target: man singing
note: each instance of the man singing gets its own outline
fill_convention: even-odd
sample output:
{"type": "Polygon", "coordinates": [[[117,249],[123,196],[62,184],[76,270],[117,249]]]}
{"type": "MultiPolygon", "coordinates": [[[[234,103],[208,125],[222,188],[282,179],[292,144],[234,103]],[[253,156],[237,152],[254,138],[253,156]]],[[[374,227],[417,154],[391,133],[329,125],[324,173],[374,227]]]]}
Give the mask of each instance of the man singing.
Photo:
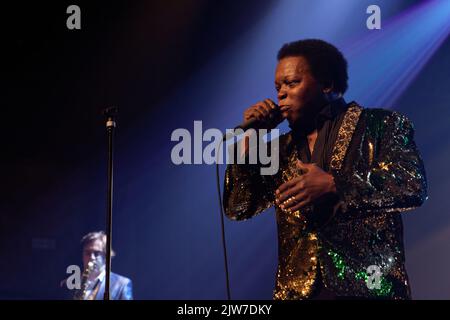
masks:
{"type": "MultiPolygon", "coordinates": [[[[244,120],[255,118],[265,125],[265,129],[273,129],[286,118],[292,131],[279,137],[280,170],[274,175],[261,175],[259,164],[230,164],[226,170],[224,201],[226,215],[233,220],[247,220],[275,204],[278,231],[278,266],[274,299],[324,299],[359,298],[410,299],[410,288],[405,266],[402,223],[400,213],[420,206],[426,198],[427,187],[424,167],[413,138],[414,132],[412,123],[404,116],[396,112],[382,109],[366,109],[354,102],[346,103],[343,96],[347,88],[347,63],[341,52],[332,45],[321,40],[309,39],[286,44],[278,51],[278,63],[275,74],[275,85],[278,95],[278,107],[270,98],[256,104],[244,111],[244,120]],[[278,109],[283,117],[272,116],[278,109]]],[[[248,157],[249,139],[248,134],[240,143],[241,156],[248,157]]]]}

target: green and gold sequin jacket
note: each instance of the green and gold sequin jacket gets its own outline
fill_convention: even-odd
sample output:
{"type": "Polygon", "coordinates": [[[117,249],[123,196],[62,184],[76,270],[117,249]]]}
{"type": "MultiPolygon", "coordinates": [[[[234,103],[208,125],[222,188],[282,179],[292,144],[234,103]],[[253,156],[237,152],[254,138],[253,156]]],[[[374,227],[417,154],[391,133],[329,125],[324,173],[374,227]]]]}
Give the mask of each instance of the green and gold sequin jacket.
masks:
{"type": "MultiPolygon", "coordinates": [[[[334,177],[338,194],[290,214],[283,213],[276,205],[275,209],[278,228],[278,252],[279,258],[274,299],[303,299],[311,297],[319,271],[324,286],[338,296],[406,299],[410,298],[410,288],[404,264],[403,228],[400,213],[420,206],[426,198],[426,178],[423,164],[413,139],[414,131],[412,124],[406,117],[396,112],[380,109],[364,109],[352,101],[345,112],[331,156],[329,171],[334,177]],[[381,273],[378,283],[368,284],[368,280],[373,281],[367,272],[368,266],[376,266],[381,273]]],[[[280,170],[274,176],[260,175],[259,165],[230,164],[227,168],[225,178],[224,204],[226,215],[233,220],[246,220],[274,205],[274,193],[277,187],[298,174],[295,164],[298,157],[291,132],[279,137],[280,170]]]]}

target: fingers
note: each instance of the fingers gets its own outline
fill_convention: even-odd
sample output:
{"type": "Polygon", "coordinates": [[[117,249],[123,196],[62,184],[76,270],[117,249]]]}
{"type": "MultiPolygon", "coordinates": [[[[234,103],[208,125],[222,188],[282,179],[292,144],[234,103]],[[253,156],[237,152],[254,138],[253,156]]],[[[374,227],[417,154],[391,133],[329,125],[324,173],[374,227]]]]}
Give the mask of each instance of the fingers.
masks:
{"type": "Polygon", "coordinates": [[[296,190],[292,192],[292,194],[288,196],[288,197],[281,201],[279,201],[280,206],[283,209],[289,208],[293,206],[299,202],[306,198],[306,194],[305,190],[303,190],[296,188],[296,190]]]}
{"type": "Polygon", "coordinates": [[[270,108],[273,110],[277,108],[278,108],[278,107],[275,102],[270,99],[265,99],[267,100],[263,100],[268,104],[269,104],[270,108]]]}
{"type": "Polygon", "coordinates": [[[300,176],[298,180],[298,183],[293,186],[282,193],[276,195],[276,198],[275,203],[278,205],[285,204],[285,202],[291,203],[293,199],[294,200],[299,201],[304,197],[303,194],[306,190],[303,182],[300,176]],[[294,197],[294,199],[290,198],[294,197]]]}
{"type": "Polygon", "coordinates": [[[267,106],[268,110],[272,111],[276,109],[277,107],[277,106],[273,101],[269,99],[266,99],[262,102],[267,106]]]}
{"type": "Polygon", "coordinates": [[[277,204],[281,204],[288,200],[289,199],[294,196],[298,196],[300,193],[304,191],[304,187],[302,183],[299,183],[299,184],[287,190],[281,194],[276,198],[276,202],[277,204]]]}
{"type": "Polygon", "coordinates": [[[244,120],[246,121],[252,118],[256,118],[256,119],[260,120],[264,119],[264,115],[259,109],[254,106],[253,106],[247,110],[244,115],[244,120]]]}
{"type": "Polygon", "coordinates": [[[291,196],[279,205],[280,209],[284,212],[289,214],[301,209],[302,208],[311,203],[311,200],[306,191],[302,191],[300,192],[295,194],[291,196]]]}
{"type": "Polygon", "coordinates": [[[256,110],[260,112],[265,118],[269,116],[270,112],[270,107],[266,106],[268,105],[263,104],[259,104],[257,105],[256,106],[256,110]]]}
{"type": "Polygon", "coordinates": [[[281,185],[276,191],[275,195],[276,199],[275,201],[277,205],[279,205],[280,209],[288,213],[294,212],[300,208],[310,203],[310,200],[305,188],[304,180],[304,176],[299,176],[281,185]]]}
{"type": "Polygon", "coordinates": [[[256,104],[258,110],[262,112],[263,113],[265,117],[267,117],[269,116],[271,112],[275,107],[270,104],[270,99],[266,99],[256,104]]]}
{"type": "Polygon", "coordinates": [[[286,182],[279,186],[277,190],[275,192],[276,196],[278,197],[283,193],[294,185],[296,184],[297,180],[299,177],[292,179],[286,182]]]}
{"type": "Polygon", "coordinates": [[[288,192],[288,190],[292,188],[304,179],[303,178],[302,176],[298,176],[286,182],[279,186],[277,190],[276,189],[275,194],[277,198],[281,198],[286,197],[286,192],[288,192]]]}
{"type": "Polygon", "coordinates": [[[276,105],[270,99],[266,99],[263,101],[259,102],[247,109],[244,113],[244,120],[246,121],[252,118],[255,118],[262,121],[267,120],[270,115],[272,109],[276,108],[276,105]]]}
{"type": "Polygon", "coordinates": [[[310,199],[306,198],[304,198],[304,199],[296,203],[295,203],[291,206],[286,208],[285,210],[287,210],[289,212],[294,212],[301,209],[311,203],[310,199]]]}
{"type": "Polygon", "coordinates": [[[296,163],[297,168],[301,169],[306,168],[305,162],[304,164],[299,158],[296,163]]]}
{"type": "Polygon", "coordinates": [[[315,163],[305,163],[300,160],[297,160],[296,165],[297,168],[301,170],[301,171],[305,173],[309,171],[314,165],[315,167],[315,163]]]}

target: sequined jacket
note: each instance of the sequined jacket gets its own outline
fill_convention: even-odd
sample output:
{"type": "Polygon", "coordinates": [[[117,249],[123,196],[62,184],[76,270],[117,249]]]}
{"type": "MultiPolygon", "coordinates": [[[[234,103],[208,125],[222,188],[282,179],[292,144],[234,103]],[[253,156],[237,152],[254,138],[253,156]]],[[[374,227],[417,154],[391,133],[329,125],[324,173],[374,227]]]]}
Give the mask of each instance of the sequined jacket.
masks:
{"type": "MultiPolygon", "coordinates": [[[[410,287],[404,264],[403,228],[400,213],[420,206],[426,198],[426,181],[423,163],[413,139],[414,131],[412,123],[404,116],[396,112],[382,109],[365,109],[352,101],[344,115],[330,161],[330,173],[334,176],[337,194],[319,201],[305,208],[287,215],[275,206],[278,231],[278,253],[279,257],[274,299],[304,299],[312,296],[319,272],[323,286],[339,297],[352,297],[410,299],[410,287]]],[[[297,150],[292,147],[293,137],[291,132],[279,137],[280,170],[274,175],[260,175],[259,164],[228,164],[225,176],[224,205],[226,215],[232,220],[246,220],[274,205],[274,191],[281,184],[302,173],[296,170],[297,150]]]]}

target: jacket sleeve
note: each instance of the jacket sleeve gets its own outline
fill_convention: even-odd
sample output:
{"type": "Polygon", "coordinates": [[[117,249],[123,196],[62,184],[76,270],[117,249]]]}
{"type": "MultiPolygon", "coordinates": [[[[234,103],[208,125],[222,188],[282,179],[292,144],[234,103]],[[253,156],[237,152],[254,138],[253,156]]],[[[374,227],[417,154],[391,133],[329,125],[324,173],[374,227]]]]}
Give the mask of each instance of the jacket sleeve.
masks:
{"type": "MultiPolygon", "coordinates": [[[[223,202],[226,216],[233,220],[243,220],[248,219],[260,213],[274,204],[275,197],[274,194],[274,175],[261,175],[261,164],[249,164],[247,158],[243,164],[228,164],[225,174],[223,202]]],[[[236,148],[236,145],[231,146],[236,148]]]]}
{"type": "Polygon", "coordinates": [[[373,159],[363,159],[369,163],[364,170],[347,173],[333,173],[337,191],[340,200],[335,210],[345,213],[352,211],[371,213],[381,212],[400,212],[416,208],[421,205],[427,197],[427,185],[424,166],[414,141],[414,131],[412,123],[404,116],[392,111],[383,120],[381,133],[378,142],[378,151],[373,159]]]}
{"type": "Polygon", "coordinates": [[[119,296],[119,300],[133,300],[132,282],[130,279],[126,279],[126,281],[123,286],[119,296]]]}

